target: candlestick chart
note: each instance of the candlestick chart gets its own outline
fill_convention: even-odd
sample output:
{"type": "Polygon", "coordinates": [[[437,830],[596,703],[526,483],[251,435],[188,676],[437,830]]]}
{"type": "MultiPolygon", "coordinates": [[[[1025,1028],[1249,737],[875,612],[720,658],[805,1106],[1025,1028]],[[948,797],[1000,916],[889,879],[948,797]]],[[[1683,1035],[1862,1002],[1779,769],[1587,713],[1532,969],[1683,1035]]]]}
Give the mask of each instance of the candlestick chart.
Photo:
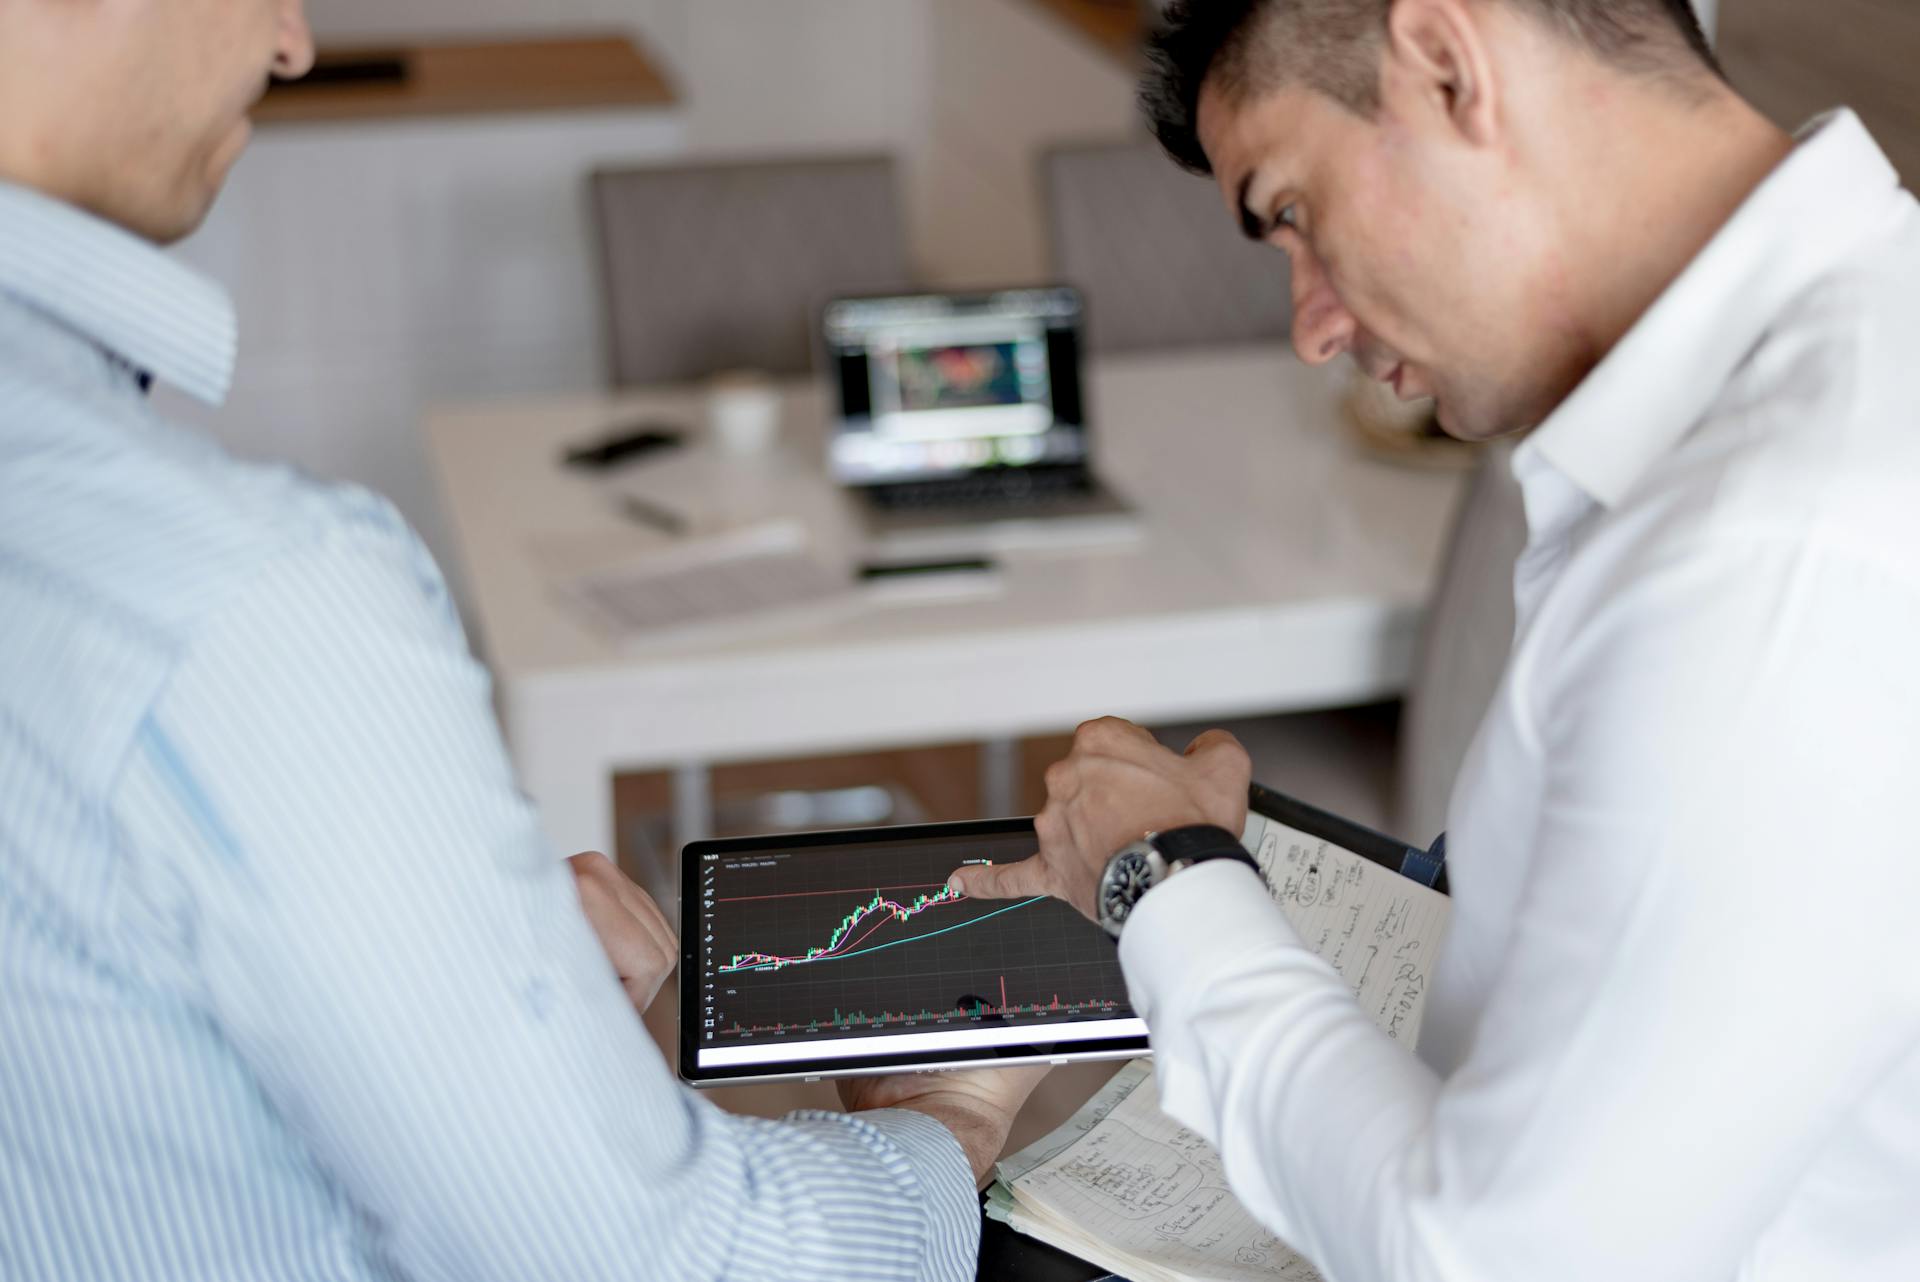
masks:
{"type": "Polygon", "coordinates": [[[1114,946],[1101,931],[1064,904],[1043,896],[988,901],[969,898],[947,887],[946,878],[962,862],[1007,862],[1032,853],[1030,836],[887,843],[715,859],[699,869],[702,920],[701,967],[703,1043],[717,1045],[1109,1018],[1131,1014],[1114,946]]]}

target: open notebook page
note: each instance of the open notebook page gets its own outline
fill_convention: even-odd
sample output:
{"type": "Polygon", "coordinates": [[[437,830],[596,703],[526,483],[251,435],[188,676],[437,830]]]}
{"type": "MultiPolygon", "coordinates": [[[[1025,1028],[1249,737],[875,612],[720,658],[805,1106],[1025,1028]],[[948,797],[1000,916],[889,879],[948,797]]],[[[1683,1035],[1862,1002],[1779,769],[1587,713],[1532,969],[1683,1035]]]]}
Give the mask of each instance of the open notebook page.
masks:
{"type": "Polygon", "coordinates": [[[1195,1278],[1236,1282],[1318,1282],[1319,1274],[1247,1213],[1230,1193],[1219,1156],[1200,1136],[1161,1114],[1149,1066],[1136,1060],[1141,1077],[1104,1118],[1074,1142],[1014,1181],[1013,1227],[1139,1282],[1195,1278]]]}
{"type": "Polygon", "coordinates": [[[1389,1036],[1411,1047],[1417,1036],[1431,969],[1448,921],[1450,902],[1446,896],[1369,860],[1258,814],[1251,814],[1243,839],[1267,882],[1269,890],[1306,945],[1335,968],[1367,1012],[1389,1036]]]}
{"type": "MultiPolygon", "coordinates": [[[[1319,1274],[1255,1221],[1229,1193],[1219,1157],[1202,1138],[1160,1113],[1149,1063],[1136,1060],[1060,1128],[1001,1163],[989,1211],[1032,1236],[1142,1282],[1189,1278],[1308,1282],[1319,1274]]],[[[1418,1032],[1431,967],[1446,925],[1449,906],[1446,897],[1332,844],[1256,814],[1243,835],[1275,899],[1308,946],[1331,964],[1384,1032],[1410,1046],[1418,1032]]]]}

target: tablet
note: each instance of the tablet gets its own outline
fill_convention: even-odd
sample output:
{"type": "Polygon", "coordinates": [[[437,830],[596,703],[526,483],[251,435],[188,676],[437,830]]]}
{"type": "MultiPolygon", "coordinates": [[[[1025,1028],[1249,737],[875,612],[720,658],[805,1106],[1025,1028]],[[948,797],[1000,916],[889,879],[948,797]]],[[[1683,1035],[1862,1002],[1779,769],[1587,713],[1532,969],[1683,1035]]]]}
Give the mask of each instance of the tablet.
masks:
{"type": "Polygon", "coordinates": [[[1114,941],[1069,906],[1055,899],[973,900],[946,889],[946,878],[963,862],[1017,862],[1036,851],[1031,818],[696,842],[682,852],[681,1077],[695,1086],[956,1067],[1131,1057],[1147,1053],[1146,1027],[1130,1007],[1114,941]]]}

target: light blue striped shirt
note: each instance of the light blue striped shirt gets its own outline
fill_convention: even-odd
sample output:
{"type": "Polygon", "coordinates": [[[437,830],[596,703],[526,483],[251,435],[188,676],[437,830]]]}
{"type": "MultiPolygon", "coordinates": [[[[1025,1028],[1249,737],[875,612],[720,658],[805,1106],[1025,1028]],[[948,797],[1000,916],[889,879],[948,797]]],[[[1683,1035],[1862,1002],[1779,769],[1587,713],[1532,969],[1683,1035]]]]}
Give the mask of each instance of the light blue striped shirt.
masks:
{"type": "Polygon", "coordinates": [[[0,1278],[21,1279],[971,1278],[977,1199],[958,1143],[917,1113],[804,1114],[779,1122],[730,1116],[676,1084],[627,1001],[512,776],[491,714],[487,676],[468,654],[437,569],[391,507],[371,495],[240,462],[157,417],[142,393],[149,375],[211,402],[224,396],[235,352],[235,320],[223,294],[143,241],[55,201],[0,183],[0,1278]]]}

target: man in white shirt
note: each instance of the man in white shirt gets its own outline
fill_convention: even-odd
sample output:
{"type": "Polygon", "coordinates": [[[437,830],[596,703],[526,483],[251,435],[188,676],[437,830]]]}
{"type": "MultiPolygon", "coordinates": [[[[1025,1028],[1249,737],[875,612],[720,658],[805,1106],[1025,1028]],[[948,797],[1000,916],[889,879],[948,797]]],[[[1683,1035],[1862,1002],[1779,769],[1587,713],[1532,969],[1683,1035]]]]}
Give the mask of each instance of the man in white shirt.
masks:
{"type": "Polygon", "coordinates": [[[1156,126],[1175,158],[1216,175],[1236,219],[1292,258],[1299,354],[1316,363],[1346,352],[1405,395],[1435,394],[1442,424],[1470,440],[1535,428],[1514,458],[1530,532],[1515,580],[1518,623],[1509,665],[1452,795],[1448,844],[1454,911],[1416,1059],[1388,1041],[1230,858],[1189,864],[1140,890],[1101,877],[1123,844],[1204,824],[1240,831],[1249,764],[1232,739],[1214,733],[1177,757],[1123,721],[1090,722],[1051,774],[1039,856],[1020,864],[955,874],[969,894],[1056,893],[1091,913],[1125,910],[1120,947],[1132,993],[1151,1029],[1165,1108],[1219,1144],[1235,1190],[1252,1211],[1341,1282],[1920,1278],[1920,983],[1908,954],[1919,906],[1920,604],[1920,210],[1856,118],[1841,111],[1788,140],[1721,80],[1681,0],[1225,0],[1174,6],[1154,81],[1156,126]]]}

